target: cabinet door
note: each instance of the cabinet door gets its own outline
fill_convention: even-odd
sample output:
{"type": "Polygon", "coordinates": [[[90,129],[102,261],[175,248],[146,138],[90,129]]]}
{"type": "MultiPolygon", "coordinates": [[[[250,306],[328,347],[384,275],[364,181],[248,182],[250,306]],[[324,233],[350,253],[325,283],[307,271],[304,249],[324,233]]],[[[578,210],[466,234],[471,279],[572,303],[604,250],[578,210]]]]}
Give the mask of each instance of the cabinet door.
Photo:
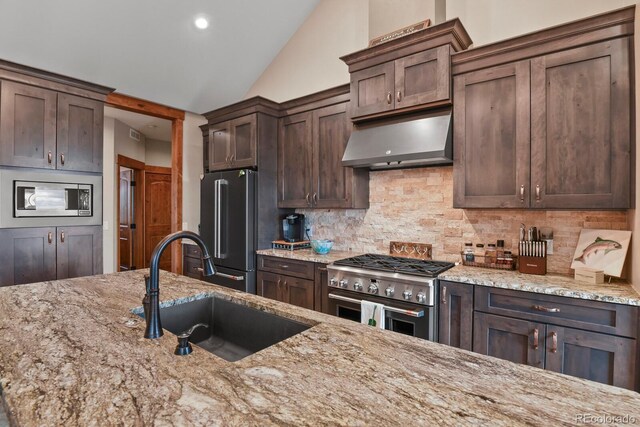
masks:
{"type": "Polygon", "coordinates": [[[44,89],[12,82],[1,81],[0,98],[0,164],[4,165],[54,169],[56,154],[56,92],[44,89]]]}
{"type": "Polygon", "coordinates": [[[548,325],[546,339],[546,369],[578,377],[633,390],[635,386],[635,370],[636,340],[569,328],[548,325]]]}
{"type": "Polygon", "coordinates": [[[92,172],[102,172],[104,103],[98,101],[61,93],[58,97],[57,120],[57,169],[92,172]]]}
{"type": "Polygon", "coordinates": [[[535,58],[531,62],[531,106],[532,110],[531,131],[531,191],[534,196],[531,206],[542,208],[628,208],[630,199],[630,125],[631,97],[629,59],[629,38],[621,38],[535,58]]]}
{"type": "Polygon", "coordinates": [[[102,273],[102,226],[71,226],[69,227],[57,227],[57,279],[61,279],[88,276],[102,273]]]}
{"type": "Polygon", "coordinates": [[[311,206],[312,156],[312,112],[290,115],[279,120],[278,149],[278,208],[303,208],[311,206]]]}
{"type": "Polygon", "coordinates": [[[317,263],[316,265],[314,282],[315,290],[315,296],[314,307],[315,311],[322,312],[328,312],[328,272],[326,264],[317,263]]]}
{"type": "Polygon", "coordinates": [[[294,305],[312,310],[314,309],[314,281],[305,279],[301,279],[287,276],[281,276],[284,281],[282,288],[284,292],[284,301],[293,305],[294,305]]]}
{"type": "Polygon", "coordinates": [[[522,364],[544,368],[545,342],[545,324],[487,314],[476,311],[474,317],[473,351],[479,353],[522,364]]]}
{"type": "Polygon", "coordinates": [[[454,80],[454,208],[498,208],[503,207],[516,208],[529,206],[530,154],[530,94],[529,61],[523,61],[456,76],[454,80]]]}
{"type": "Polygon", "coordinates": [[[352,193],[354,174],[353,168],[342,166],[342,159],[351,131],[352,126],[347,115],[347,103],[342,103],[313,111],[313,170],[312,179],[313,189],[312,199],[315,208],[346,208],[352,205],[352,193]]]}
{"type": "Polygon", "coordinates": [[[281,289],[283,282],[281,276],[271,273],[261,271],[257,271],[257,291],[260,296],[271,299],[279,301],[284,301],[283,297],[283,293],[281,289]]]}
{"type": "Polygon", "coordinates": [[[472,334],[473,322],[473,293],[474,289],[473,285],[443,281],[439,281],[439,299],[440,299],[438,316],[439,318],[438,325],[438,342],[471,351],[473,338],[472,334]]]}
{"type": "Polygon", "coordinates": [[[56,279],[56,243],[55,238],[56,230],[53,226],[44,228],[32,228],[0,229],[0,253],[3,259],[0,265],[0,286],[5,286],[38,282],[56,279]]]}
{"type": "Polygon", "coordinates": [[[450,48],[448,44],[439,47],[404,57],[395,61],[395,108],[397,109],[441,101],[450,100],[450,48]]]}
{"type": "Polygon", "coordinates": [[[350,73],[351,106],[351,117],[358,117],[393,110],[395,105],[393,96],[394,88],[394,62],[393,61],[350,73]]]}
{"type": "Polygon", "coordinates": [[[230,122],[231,142],[231,152],[230,162],[233,168],[248,168],[257,166],[256,147],[257,116],[254,114],[248,116],[235,119],[230,122]]]}
{"type": "Polygon", "coordinates": [[[211,126],[209,130],[209,150],[208,155],[209,167],[209,171],[213,171],[229,169],[230,167],[229,163],[231,154],[230,122],[223,122],[211,126]]]}

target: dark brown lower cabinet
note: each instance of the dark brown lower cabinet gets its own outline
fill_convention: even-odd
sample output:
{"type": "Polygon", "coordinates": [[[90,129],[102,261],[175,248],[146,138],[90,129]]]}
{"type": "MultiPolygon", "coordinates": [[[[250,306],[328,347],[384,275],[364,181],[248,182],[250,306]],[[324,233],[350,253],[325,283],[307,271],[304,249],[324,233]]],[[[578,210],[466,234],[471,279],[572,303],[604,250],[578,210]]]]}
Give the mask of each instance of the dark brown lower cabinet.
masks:
{"type": "Polygon", "coordinates": [[[0,265],[0,285],[4,286],[84,276],[102,273],[102,226],[71,226],[69,227],[49,227],[0,229],[0,252],[3,257],[3,261],[0,265]]]}
{"type": "Polygon", "coordinates": [[[316,263],[315,275],[314,279],[315,285],[315,292],[316,300],[314,306],[315,311],[322,312],[326,312],[328,309],[328,277],[327,264],[316,263]]]}
{"type": "Polygon", "coordinates": [[[292,304],[301,307],[313,310],[315,296],[314,281],[306,279],[302,279],[291,276],[280,275],[261,271],[258,271],[257,277],[258,287],[258,294],[264,297],[292,304]]]}
{"type": "Polygon", "coordinates": [[[473,301],[474,289],[473,285],[444,281],[440,281],[438,287],[439,302],[438,321],[438,342],[471,351],[473,339],[472,335],[473,321],[473,301]]]}
{"type": "Polygon", "coordinates": [[[582,378],[629,389],[635,388],[636,340],[570,328],[548,325],[546,332],[546,369],[582,378]]]}
{"type": "Polygon", "coordinates": [[[474,338],[473,350],[478,353],[491,356],[521,364],[544,368],[545,342],[544,338],[545,330],[545,324],[476,312],[474,316],[474,338]]]}

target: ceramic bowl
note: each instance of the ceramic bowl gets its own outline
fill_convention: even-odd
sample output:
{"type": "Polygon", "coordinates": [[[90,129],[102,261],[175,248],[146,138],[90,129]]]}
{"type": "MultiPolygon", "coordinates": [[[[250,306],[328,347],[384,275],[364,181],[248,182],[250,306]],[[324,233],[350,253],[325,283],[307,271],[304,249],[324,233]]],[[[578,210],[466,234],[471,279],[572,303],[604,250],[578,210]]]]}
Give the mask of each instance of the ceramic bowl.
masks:
{"type": "Polygon", "coordinates": [[[313,249],[317,254],[319,254],[323,255],[329,253],[333,245],[333,241],[331,240],[323,239],[320,239],[316,240],[311,240],[310,242],[313,249]]]}

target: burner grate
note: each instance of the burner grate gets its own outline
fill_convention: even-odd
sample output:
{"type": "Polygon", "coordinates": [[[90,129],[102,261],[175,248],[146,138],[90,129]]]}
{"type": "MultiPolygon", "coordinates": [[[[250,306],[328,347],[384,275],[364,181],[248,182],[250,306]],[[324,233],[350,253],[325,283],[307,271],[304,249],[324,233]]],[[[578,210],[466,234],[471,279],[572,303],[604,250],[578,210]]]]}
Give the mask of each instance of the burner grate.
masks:
{"type": "Polygon", "coordinates": [[[434,277],[455,265],[453,263],[447,262],[388,256],[389,255],[365,254],[358,256],[339,260],[334,262],[335,265],[340,265],[360,268],[388,272],[392,272],[423,276],[434,277]]]}

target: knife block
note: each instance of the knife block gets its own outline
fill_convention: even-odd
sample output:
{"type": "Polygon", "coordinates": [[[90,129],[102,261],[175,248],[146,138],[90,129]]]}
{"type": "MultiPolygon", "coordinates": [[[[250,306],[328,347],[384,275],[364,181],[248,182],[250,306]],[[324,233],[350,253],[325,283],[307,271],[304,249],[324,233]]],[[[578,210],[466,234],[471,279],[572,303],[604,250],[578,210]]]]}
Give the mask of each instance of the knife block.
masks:
{"type": "Polygon", "coordinates": [[[547,257],[539,257],[525,256],[519,255],[519,272],[527,274],[546,275],[547,271],[547,257]]]}

